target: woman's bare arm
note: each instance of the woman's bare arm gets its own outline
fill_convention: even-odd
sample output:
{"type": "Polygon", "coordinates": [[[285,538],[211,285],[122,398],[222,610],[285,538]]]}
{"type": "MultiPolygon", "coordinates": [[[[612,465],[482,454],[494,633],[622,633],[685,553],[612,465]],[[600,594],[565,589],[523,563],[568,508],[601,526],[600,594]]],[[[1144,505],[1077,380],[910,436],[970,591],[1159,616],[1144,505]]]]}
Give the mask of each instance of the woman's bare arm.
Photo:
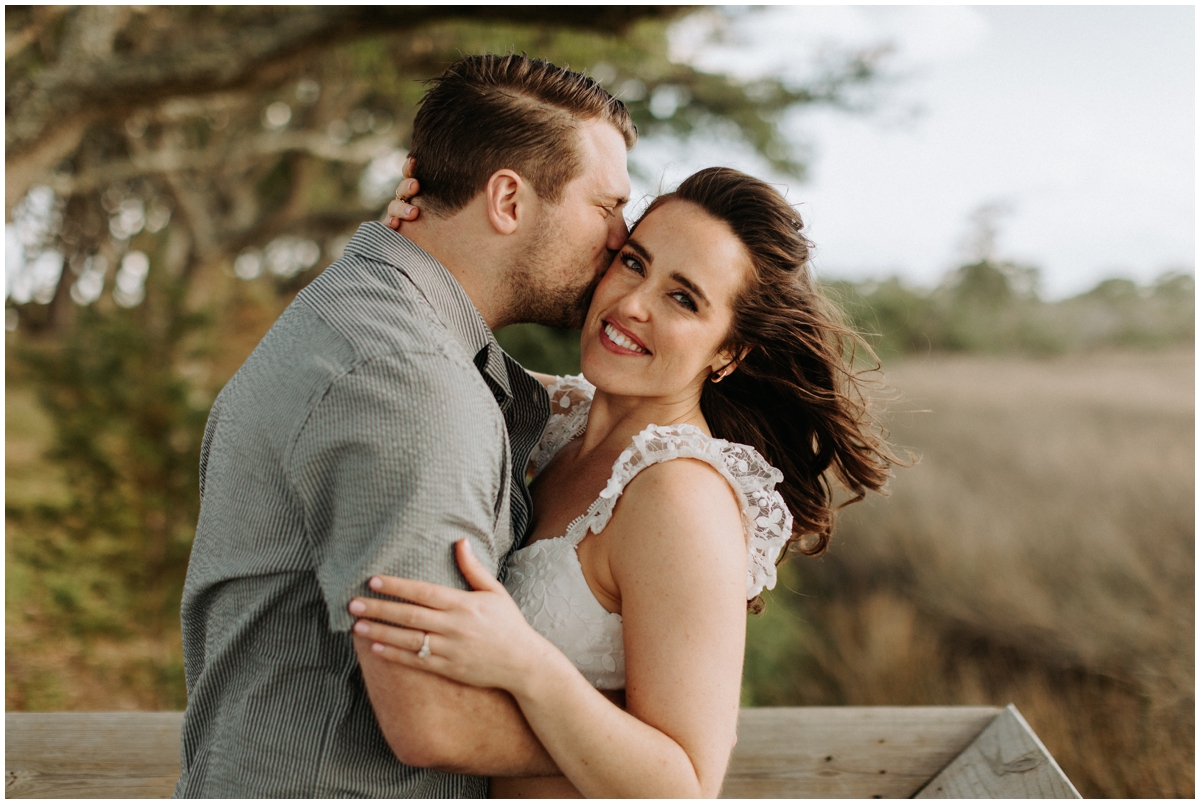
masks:
{"type": "Polygon", "coordinates": [[[565,775],[587,796],[627,797],[717,796],[735,740],[745,635],[746,549],[736,500],[726,481],[707,465],[695,461],[677,460],[646,469],[627,487],[605,532],[612,574],[620,590],[626,657],[627,713],[600,705],[579,686],[591,688],[581,676],[557,673],[545,682],[531,679],[530,690],[513,693],[534,731],[565,775]],[[539,684],[558,685],[550,691],[539,684]]]}

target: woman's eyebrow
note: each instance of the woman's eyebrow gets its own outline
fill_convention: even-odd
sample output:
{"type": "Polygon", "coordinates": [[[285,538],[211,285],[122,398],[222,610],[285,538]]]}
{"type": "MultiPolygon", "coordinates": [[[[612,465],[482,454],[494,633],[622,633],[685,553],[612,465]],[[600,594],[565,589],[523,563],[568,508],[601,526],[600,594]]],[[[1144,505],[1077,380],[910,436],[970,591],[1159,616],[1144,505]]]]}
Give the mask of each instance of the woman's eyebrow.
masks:
{"type": "MultiPolygon", "coordinates": [[[[675,272],[670,275],[672,279],[676,281],[692,292],[707,305],[711,307],[711,302],[698,285],[679,272],[675,272]]],[[[653,264],[653,258],[649,251],[639,242],[631,236],[626,242],[625,246],[636,253],[643,261],[648,266],[653,264]]]]}
{"type": "Polygon", "coordinates": [[[653,264],[653,257],[645,247],[632,237],[626,240],[625,246],[637,253],[647,265],[653,264]]]}
{"type": "Polygon", "coordinates": [[[701,289],[689,279],[682,274],[676,272],[671,274],[671,278],[687,288],[695,294],[706,304],[711,306],[711,303],[701,289]]]}

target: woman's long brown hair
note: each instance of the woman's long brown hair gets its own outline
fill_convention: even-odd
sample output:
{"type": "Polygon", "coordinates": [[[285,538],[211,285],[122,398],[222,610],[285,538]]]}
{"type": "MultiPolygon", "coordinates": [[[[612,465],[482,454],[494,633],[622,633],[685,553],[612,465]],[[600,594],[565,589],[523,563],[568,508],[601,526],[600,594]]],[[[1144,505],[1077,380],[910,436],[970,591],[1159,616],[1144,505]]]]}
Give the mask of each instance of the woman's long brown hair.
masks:
{"type": "Polygon", "coordinates": [[[658,197],[644,213],[673,201],[691,202],[730,227],[752,257],[753,274],[733,302],[733,324],[723,349],[743,357],[732,372],[720,382],[706,382],[701,397],[701,409],[714,436],[753,446],[785,476],[779,489],[794,517],[794,530],[788,545],[807,555],[820,555],[828,546],[837,509],[862,499],[868,490],[881,491],[891,474],[891,466],[904,464],[892,452],[868,405],[862,374],[854,365],[857,354],[875,355],[820,290],[809,269],[810,243],[804,235],[802,218],[771,185],[730,168],[708,168],[688,177],[675,192],[658,197]],[[851,495],[842,505],[835,505],[831,477],[840,482],[851,495]]]}

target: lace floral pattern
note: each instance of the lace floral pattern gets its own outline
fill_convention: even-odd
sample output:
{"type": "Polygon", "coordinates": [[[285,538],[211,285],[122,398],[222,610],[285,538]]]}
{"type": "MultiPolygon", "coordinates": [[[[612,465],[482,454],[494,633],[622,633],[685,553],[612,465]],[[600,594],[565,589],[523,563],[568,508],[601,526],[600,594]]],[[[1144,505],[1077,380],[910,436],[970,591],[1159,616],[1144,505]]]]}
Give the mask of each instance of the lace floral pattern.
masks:
{"type": "Polygon", "coordinates": [[[622,620],[621,615],[609,612],[598,602],[584,578],[574,545],[561,538],[538,540],[510,556],[505,585],[530,624],[564,653],[591,684],[600,689],[622,689],[625,684],[625,671],[622,620]]]}
{"type": "MultiPolygon", "coordinates": [[[[624,656],[621,617],[604,609],[588,587],[575,548],[589,532],[600,533],[610,520],[617,500],[630,481],[646,467],[680,457],[701,460],[714,467],[731,484],[739,500],[748,549],[747,600],[776,585],[776,562],[792,531],[793,518],[776,486],[784,477],[752,447],[709,437],[693,425],[663,426],[651,425],[636,436],[614,464],[609,481],[589,510],[569,525],[563,536],[534,542],[510,555],[506,586],[530,623],[567,655],[591,683],[601,689],[618,689],[624,686],[624,656]]],[[[561,448],[584,431],[594,388],[581,376],[559,378],[549,389],[553,411],[541,442],[530,457],[534,472],[540,472],[561,448]]]]}
{"type": "Polygon", "coordinates": [[[540,473],[554,456],[569,442],[583,433],[587,423],[588,413],[595,388],[581,375],[558,376],[547,390],[551,400],[551,413],[541,439],[530,453],[530,468],[534,475],[540,473]]]}

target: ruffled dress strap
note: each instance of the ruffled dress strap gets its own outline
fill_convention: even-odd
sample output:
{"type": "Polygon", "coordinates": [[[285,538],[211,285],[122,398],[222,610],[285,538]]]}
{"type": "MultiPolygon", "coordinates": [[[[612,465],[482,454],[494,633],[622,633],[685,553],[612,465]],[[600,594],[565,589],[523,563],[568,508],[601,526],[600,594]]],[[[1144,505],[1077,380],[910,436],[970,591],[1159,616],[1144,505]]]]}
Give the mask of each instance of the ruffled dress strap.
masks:
{"type": "Polygon", "coordinates": [[[689,458],[703,461],[713,467],[730,483],[739,501],[748,550],[747,599],[752,600],[765,589],[773,589],[777,579],[775,563],[791,534],[793,518],[776,486],[784,476],[751,446],[709,437],[693,425],[662,426],[650,425],[633,439],[632,444],[616,459],[608,484],[586,513],[568,527],[564,539],[576,545],[590,532],[599,533],[611,518],[617,500],[628,484],[640,471],[652,465],[678,458],[689,458]]]}
{"type": "Polygon", "coordinates": [[[596,388],[581,375],[557,376],[547,390],[551,401],[551,413],[541,439],[534,447],[530,455],[530,470],[534,476],[540,473],[555,455],[568,443],[583,433],[586,427],[591,403],[596,388]]]}

